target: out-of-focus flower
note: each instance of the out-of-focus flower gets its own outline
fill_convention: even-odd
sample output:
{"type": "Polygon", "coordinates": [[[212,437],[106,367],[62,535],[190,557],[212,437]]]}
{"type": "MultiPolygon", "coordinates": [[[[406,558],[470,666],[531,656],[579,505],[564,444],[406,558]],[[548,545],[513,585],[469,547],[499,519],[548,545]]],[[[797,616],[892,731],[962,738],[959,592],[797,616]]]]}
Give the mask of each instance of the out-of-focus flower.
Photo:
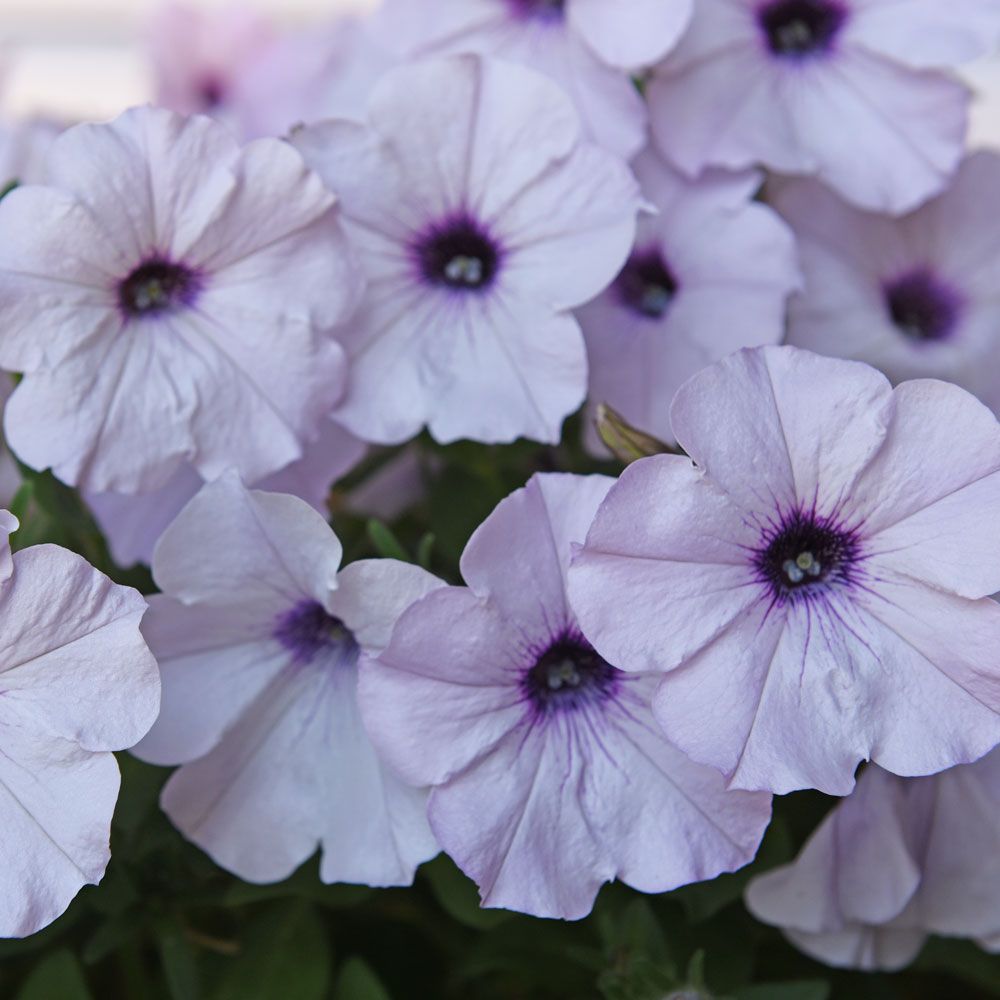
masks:
{"type": "Polygon", "coordinates": [[[348,389],[334,416],[359,437],[389,444],[404,440],[426,423],[437,440],[447,442],[463,437],[494,443],[521,437],[558,442],[562,420],[582,403],[587,380],[583,336],[569,311],[599,293],[614,277],[632,245],[640,202],[637,183],[625,164],[608,152],[580,140],[578,118],[560,89],[541,75],[513,64],[458,56],[401,67],[389,73],[377,87],[369,107],[367,126],[347,121],[328,122],[298,130],[292,140],[342,199],[344,224],[359,250],[369,283],[367,298],[341,338],[351,361],[348,389]]]}
{"type": "Polygon", "coordinates": [[[0,842],[0,937],[26,936],[44,927],[62,913],[83,885],[100,881],[109,860],[110,823],[121,781],[113,752],[132,746],[150,729],[158,709],[159,681],[156,663],[141,636],[139,623],[147,604],[134,589],[118,586],[75,554],[53,545],[34,546],[12,556],[7,536],[18,524],[5,510],[0,513],[0,627],[4,652],[0,681],[0,842]]]}
{"type": "Polygon", "coordinates": [[[978,761],[925,778],[901,779],[872,765],[864,770],[853,793],[828,815],[793,863],[754,879],[746,891],[747,906],[757,918],[782,928],[789,939],[809,955],[835,967],[893,971],[907,966],[916,956],[929,933],[979,939],[988,947],[1000,929],[1000,750],[978,761]]]}
{"type": "Polygon", "coordinates": [[[993,0],[960,0],[954,3],[916,0],[698,0],[690,29],[658,70],[648,89],[653,134],[663,153],[685,172],[695,176],[710,165],[739,169],[760,163],[780,172],[818,176],[856,204],[876,211],[905,212],[943,189],[962,157],[969,92],[942,69],[990,52],[1000,36],[1000,6],[993,0]]]}
{"type": "Polygon", "coordinates": [[[1000,536],[994,528],[1000,496],[1000,428],[993,414],[966,392],[947,383],[927,380],[905,383],[893,391],[880,373],[860,363],[827,359],[787,346],[741,351],[690,379],[675,398],[671,420],[676,439],[692,458],[653,456],[629,466],[602,506],[570,575],[570,595],[584,634],[606,660],[626,670],[665,672],[652,707],[668,738],[691,756],[724,772],[732,787],[789,791],[810,786],[837,795],[851,791],[857,762],[868,757],[898,775],[922,775],[976,759],[1000,742],[1000,606],[986,596],[1000,589],[1000,536]]]}
{"type": "Polygon", "coordinates": [[[645,142],[647,120],[644,104],[627,72],[654,63],[674,46],[690,18],[694,0],[620,0],[612,5],[603,0],[389,0],[375,16],[375,31],[386,46],[406,55],[473,53],[504,58],[532,67],[558,82],[575,102],[587,133],[598,143],[627,158],[637,153],[645,142]]]}
{"type": "Polygon", "coordinates": [[[235,3],[213,9],[168,1],[157,9],[148,26],[147,44],[153,68],[156,100],[158,104],[184,114],[201,113],[224,116],[243,103],[242,90],[245,78],[268,53],[277,40],[272,23],[244,3],[235,3]]]}
{"type": "Polygon", "coordinates": [[[51,466],[60,479],[89,491],[144,492],[164,485],[183,463],[189,463],[208,479],[233,464],[252,482],[298,459],[344,390],[344,353],[328,331],[354,307],[364,283],[338,225],[333,196],[286,143],[268,138],[240,149],[227,128],[207,117],[183,118],[164,109],[141,108],[127,112],[111,124],[75,126],[56,139],[46,163],[47,186],[21,186],[0,201],[0,365],[26,374],[6,406],[5,427],[10,446],[22,460],[36,468],[51,466]]]}
{"type": "Polygon", "coordinates": [[[361,709],[378,748],[399,773],[416,785],[433,784],[429,806],[430,822],[442,846],[479,887],[483,903],[546,917],[581,918],[589,912],[601,884],[616,877],[642,891],[659,892],[743,866],[753,857],[770,816],[770,796],[729,791],[716,771],[694,763],[662,740],[648,706],[655,678],[624,674],[606,663],[582,637],[565,598],[565,575],[574,542],[581,540],[612,479],[551,474],[537,476],[501,504],[476,532],[462,555],[461,569],[469,588],[452,587],[429,594],[401,617],[383,654],[361,667],[361,709]]]}
{"type": "Polygon", "coordinates": [[[163,703],[159,720],[135,752],[143,759],[162,764],[182,764],[164,787],[161,804],[177,828],[224,867],[250,882],[280,881],[322,846],[321,879],[380,885],[409,884],[416,866],[438,851],[425,819],[426,793],[408,786],[381,765],[363,727],[356,701],[358,661],[385,645],[397,616],[412,602],[442,583],[417,567],[391,560],[358,561],[339,571],[341,545],[320,514],[296,497],[246,490],[230,472],[204,487],[163,534],[154,554],[153,575],[164,594],[152,597],[144,631],[163,674],[163,703]]]}
{"type": "Polygon", "coordinates": [[[1000,413],[1000,382],[995,363],[1000,346],[1000,244],[992,215],[982,207],[1000,202],[1000,155],[981,151],[965,161],[949,191],[900,219],[861,212],[814,181],[792,181],[777,186],[774,202],[797,233],[806,280],[804,292],[791,301],[789,341],[820,353],[861,360],[880,368],[894,381],[927,376],[944,378],[963,386],[1000,413]]]}
{"type": "MultiPolygon", "coordinates": [[[[106,540],[113,559],[120,566],[151,562],[155,545],[167,527],[204,484],[202,477],[188,464],[177,471],[166,485],[152,492],[136,494],[97,493],[87,495],[86,500],[106,540]]],[[[307,445],[302,458],[261,481],[257,487],[265,491],[286,493],[299,497],[321,512],[325,512],[331,486],[363,457],[366,445],[331,421],[324,421],[319,438],[307,445]]],[[[3,483],[3,460],[0,456],[0,491],[3,483]]]]}
{"type": "Polygon", "coordinates": [[[654,152],[646,152],[633,164],[644,193],[659,212],[640,220],[637,239],[630,258],[616,280],[601,296],[577,312],[588,346],[591,416],[597,404],[608,403],[633,425],[659,438],[671,441],[669,410],[674,394],[692,374],[739,348],[778,343],[783,337],[786,298],[800,283],[792,234],[770,209],[751,200],[761,180],[757,174],[734,175],[711,171],[695,182],[687,181],[666,165],[654,152]]]}
{"type": "Polygon", "coordinates": [[[235,114],[242,133],[248,137],[286,134],[293,126],[333,118],[364,119],[370,95],[376,83],[398,60],[373,38],[368,18],[340,17],[332,23],[291,34],[281,39],[248,70],[239,92],[235,114]]]}

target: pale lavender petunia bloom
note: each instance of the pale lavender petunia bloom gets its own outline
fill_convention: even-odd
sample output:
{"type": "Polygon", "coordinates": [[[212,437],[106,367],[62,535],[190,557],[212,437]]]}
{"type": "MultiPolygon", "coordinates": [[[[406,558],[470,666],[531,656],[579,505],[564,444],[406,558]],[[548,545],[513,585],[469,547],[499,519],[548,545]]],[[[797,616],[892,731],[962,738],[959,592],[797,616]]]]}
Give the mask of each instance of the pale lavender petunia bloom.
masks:
{"type": "Polygon", "coordinates": [[[580,139],[578,119],[569,101],[550,80],[521,66],[458,55],[401,67],[383,77],[370,102],[367,125],[340,120],[307,127],[295,133],[292,141],[341,197],[345,224],[360,253],[369,284],[368,296],[341,338],[352,363],[347,392],[335,418],[363,439],[392,444],[407,439],[427,423],[434,438],[445,443],[464,437],[496,444],[522,436],[546,442],[559,441],[562,420],[582,403],[587,380],[583,336],[569,311],[599,293],[621,268],[633,240],[640,200],[637,182],[622,160],[580,139]]]}
{"type": "Polygon", "coordinates": [[[143,631],[159,660],[163,677],[163,707],[156,725],[135,751],[140,758],[160,764],[182,764],[165,785],[160,803],[177,828],[224,867],[250,882],[282,880],[321,846],[320,878],[380,886],[409,884],[417,865],[438,852],[426,820],[426,793],[404,784],[380,763],[364,729],[356,701],[358,662],[386,644],[396,618],[411,602],[443,584],[420,568],[391,560],[360,561],[340,569],[341,545],[321,515],[295,496],[246,490],[231,472],[204,487],[165,532],[154,553],[153,575],[164,594],[153,597],[143,631]]]}
{"type": "Polygon", "coordinates": [[[46,186],[22,186],[0,201],[0,366],[26,374],[6,407],[5,428],[10,445],[23,461],[89,491],[137,492],[158,489],[186,462],[209,478],[232,464],[253,481],[295,461],[343,392],[344,353],[329,331],[353,309],[364,283],[339,227],[333,196],[287,144],[270,138],[240,148],[226,127],[202,115],[188,119],[162,109],[138,108],[108,124],[75,126],[57,138],[46,161],[46,186]]]}
{"type": "Polygon", "coordinates": [[[398,58],[379,43],[370,27],[369,18],[346,16],[326,24],[288,34],[277,42],[247,71],[240,88],[234,114],[244,136],[284,135],[295,125],[333,118],[364,119],[369,97],[379,79],[398,62],[398,58]]]}
{"type": "Polygon", "coordinates": [[[0,124],[0,193],[12,183],[27,184],[40,182],[44,175],[44,162],[52,144],[64,128],[57,123],[43,118],[29,118],[0,124]]]}
{"type": "MultiPolygon", "coordinates": [[[[106,540],[113,559],[120,566],[151,562],[154,548],[162,533],[205,483],[202,477],[188,464],[175,473],[166,485],[152,492],[136,494],[99,493],[87,494],[85,498],[106,540]]],[[[331,486],[361,460],[368,446],[329,420],[323,422],[319,438],[307,445],[302,458],[265,478],[255,487],[266,491],[286,493],[302,498],[321,513],[326,511],[331,486]]],[[[3,458],[0,454],[0,499],[3,495],[3,458]]]]}
{"type": "Polygon", "coordinates": [[[245,4],[231,3],[212,10],[168,0],[155,11],[146,30],[147,46],[153,70],[156,103],[184,114],[203,113],[227,118],[243,99],[244,80],[260,60],[266,58],[278,39],[270,21],[245,4]]]}
{"type": "Polygon", "coordinates": [[[793,181],[778,185],[773,201],[797,233],[806,281],[804,291],[791,302],[788,339],[795,344],[825,354],[861,360],[880,368],[894,381],[927,376],[943,378],[961,385],[1000,413],[1000,382],[995,363],[1000,345],[1000,245],[993,216],[983,208],[1000,202],[1000,155],[984,151],[967,158],[947,192],[899,219],[859,211],[814,181],[793,181]]]}
{"type": "Polygon", "coordinates": [[[53,545],[38,545],[12,555],[7,536],[18,524],[5,510],[0,515],[0,630],[4,651],[0,680],[0,853],[0,937],[22,937],[38,931],[61,914],[83,885],[100,882],[110,857],[110,826],[121,779],[112,751],[133,746],[149,729],[158,712],[159,692],[158,668],[140,633],[139,623],[147,605],[137,591],[115,584],[75,554],[53,545]]]}
{"type": "Polygon", "coordinates": [[[810,838],[794,862],[755,879],[746,890],[747,906],[757,918],[782,928],[787,937],[804,952],[830,965],[865,970],[896,971],[912,962],[929,934],[977,939],[989,949],[1000,932],[1000,751],[993,752],[979,761],[924,778],[902,779],[871,765],[862,774],[853,793],[836,806],[810,838]]]}
{"type": "Polygon", "coordinates": [[[471,52],[520,62],[553,78],[573,98],[588,134],[598,143],[627,158],[637,153],[645,142],[647,122],[644,104],[627,72],[656,62],[675,45],[692,15],[693,0],[618,0],[613,5],[604,0],[389,0],[375,17],[376,33],[387,47],[407,56],[471,52]]]}
{"type": "Polygon", "coordinates": [[[461,569],[469,588],[452,587],[432,593],[403,614],[383,655],[362,666],[360,693],[363,714],[380,752],[412,784],[433,784],[429,807],[430,822],[446,853],[478,884],[483,906],[507,908],[545,917],[580,918],[589,913],[601,884],[615,878],[645,892],[660,892],[738,868],[752,859],[771,814],[768,794],[727,791],[716,771],[696,764],[662,740],[648,706],[656,678],[623,674],[604,661],[584,639],[566,602],[565,577],[573,543],[581,540],[612,479],[553,474],[536,476],[502,503],[474,534],[462,556],[461,569]]]}
{"type": "Polygon", "coordinates": [[[1000,493],[1000,426],[991,412],[959,387],[931,380],[908,382],[893,390],[883,375],[860,363],[823,358],[789,346],[740,351],[692,378],[677,394],[671,415],[675,437],[692,457],[655,456],[629,466],[603,505],[570,574],[570,595],[585,635],[607,660],[628,671],[664,671],[653,709],[668,738],[693,758],[719,768],[735,788],[761,788],[781,793],[810,786],[837,795],[851,791],[857,762],[868,757],[898,775],[922,775],[976,759],[1000,742],[1000,606],[986,596],[1000,590],[1000,536],[994,528],[1000,493]]]}
{"type": "Polygon", "coordinates": [[[603,294],[577,312],[586,339],[590,377],[589,395],[592,408],[601,402],[612,406],[635,426],[666,441],[672,437],[668,411],[675,392],[693,373],[742,347],[779,343],[783,336],[786,298],[800,283],[793,239],[789,230],[770,209],[752,200],[762,178],[753,172],[739,175],[710,171],[697,181],[687,181],[650,149],[633,162],[637,178],[658,214],[640,219],[637,241],[623,270],[603,294]]]}
{"type": "Polygon", "coordinates": [[[691,26],[673,53],[660,66],[648,89],[653,134],[663,153],[688,174],[696,175],[709,165],[739,169],[759,163],[782,173],[817,175],[857,205],[878,211],[905,212],[943,189],[962,157],[969,92],[943,69],[988,53],[1000,37],[1000,6],[993,0],[750,0],[699,0],[691,26]]]}

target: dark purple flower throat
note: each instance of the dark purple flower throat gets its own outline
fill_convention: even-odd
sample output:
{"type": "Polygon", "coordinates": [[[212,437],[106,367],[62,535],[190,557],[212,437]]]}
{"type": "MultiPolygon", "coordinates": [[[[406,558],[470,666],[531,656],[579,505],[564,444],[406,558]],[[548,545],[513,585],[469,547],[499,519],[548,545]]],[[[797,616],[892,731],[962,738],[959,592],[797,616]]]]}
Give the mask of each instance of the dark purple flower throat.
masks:
{"type": "Polygon", "coordinates": [[[592,705],[597,705],[614,696],[618,689],[620,672],[606,662],[583,637],[574,632],[567,632],[557,638],[540,653],[522,677],[522,691],[540,717],[556,712],[574,711],[592,705]]]}
{"type": "Polygon", "coordinates": [[[778,57],[798,59],[824,53],[830,50],[847,19],[847,10],[843,3],[836,0],[770,0],[758,8],[758,21],[770,52],[778,57]]]}
{"type": "Polygon", "coordinates": [[[501,265],[503,255],[500,247],[484,227],[468,214],[460,213],[432,226],[414,241],[413,250],[422,278],[430,284],[460,292],[485,292],[493,285],[501,265]]]}
{"type": "Polygon", "coordinates": [[[163,257],[153,256],[144,261],[119,283],[117,290],[119,307],[127,318],[139,318],[159,315],[192,305],[202,287],[201,277],[185,265],[172,262],[163,257]]]}
{"type": "Polygon", "coordinates": [[[849,583],[854,579],[860,554],[860,546],[855,532],[840,525],[833,519],[820,516],[812,512],[799,510],[783,517],[765,532],[761,545],[754,554],[754,564],[760,580],[768,585],[778,601],[793,601],[818,595],[832,585],[849,583]]]}
{"type": "Polygon", "coordinates": [[[314,662],[321,654],[329,653],[345,664],[353,665],[359,653],[359,648],[353,634],[340,619],[330,615],[317,601],[303,600],[278,617],[272,636],[292,655],[294,662],[304,665],[314,662]]]}
{"type": "Polygon", "coordinates": [[[953,289],[942,282],[927,268],[917,268],[887,283],[884,288],[886,306],[892,321],[899,331],[912,340],[923,342],[945,340],[953,333],[960,319],[961,307],[960,297],[953,289]]]}
{"type": "Polygon", "coordinates": [[[676,295],[679,286],[662,253],[657,247],[635,251],[615,281],[614,289],[623,305],[641,316],[651,319],[658,319],[664,316],[676,295]]]}

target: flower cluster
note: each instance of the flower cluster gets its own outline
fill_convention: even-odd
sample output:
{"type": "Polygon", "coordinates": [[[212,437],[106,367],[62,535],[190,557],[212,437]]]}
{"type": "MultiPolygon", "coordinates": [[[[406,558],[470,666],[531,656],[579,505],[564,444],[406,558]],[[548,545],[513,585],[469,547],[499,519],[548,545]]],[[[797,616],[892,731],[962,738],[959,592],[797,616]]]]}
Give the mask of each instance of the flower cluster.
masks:
{"type": "Polygon", "coordinates": [[[1000,379],[1000,237],[986,206],[1000,198],[1000,157],[964,151],[969,92],[952,71],[1000,41],[1000,4],[988,0],[388,0],[376,15],[284,36],[254,16],[166,8],[151,31],[158,106],[132,107],[107,124],[22,124],[1,133],[0,256],[0,363],[11,505],[47,471],[86,503],[119,570],[147,562],[156,591],[146,603],[71,553],[48,545],[10,554],[15,518],[2,514],[0,621],[7,653],[0,674],[0,807],[6,830],[0,934],[25,935],[52,921],[105,866],[118,777],[111,749],[174,768],[160,799],[169,821],[219,865],[250,883],[282,881],[319,850],[321,881],[404,887],[442,849],[478,887],[482,905],[564,920],[585,918],[606,881],[657,894],[741,868],[755,858],[777,796],[806,788],[843,797],[793,863],[752,881],[747,906],[822,961],[869,969],[905,966],[932,932],[1000,945],[996,857],[1000,856],[1000,582],[1000,379]],[[505,446],[521,437],[536,443],[534,465],[466,540],[458,565],[345,549],[329,518],[348,508],[386,517],[427,504],[421,475],[446,463],[456,441],[505,446]],[[607,409],[636,439],[663,445],[611,477],[607,409]]]}

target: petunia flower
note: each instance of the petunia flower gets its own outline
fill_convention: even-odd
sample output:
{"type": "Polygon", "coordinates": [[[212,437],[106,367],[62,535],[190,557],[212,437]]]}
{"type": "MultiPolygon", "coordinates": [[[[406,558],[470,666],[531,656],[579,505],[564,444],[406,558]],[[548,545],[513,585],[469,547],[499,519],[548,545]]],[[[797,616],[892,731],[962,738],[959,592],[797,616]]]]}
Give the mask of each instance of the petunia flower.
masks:
{"type": "Polygon", "coordinates": [[[572,97],[590,138],[627,159],[636,154],[645,143],[647,124],[645,105],[627,73],[656,62],[675,45],[692,15],[694,0],[621,0],[611,5],[604,0],[389,0],[374,17],[374,31],[386,47],[406,57],[475,52],[524,64],[554,79],[572,97]]]}
{"type": "Polygon", "coordinates": [[[562,420],[582,403],[587,380],[583,337],[569,311],[599,293],[619,270],[632,243],[640,201],[636,180],[621,159],[580,140],[578,118],[559,88],[538,74],[512,64],[459,55],[392,70],[375,89],[366,125],[336,120],[296,131],[292,140],[341,198],[345,226],[359,249],[370,292],[342,338],[352,365],[347,392],[334,417],[359,437],[387,444],[405,440],[427,423],[436,440],[447,442],[464,437],[495,444],[523,436],[546,442],[558,442],[562,420]]]}
{"type": "Polygon", "coordinates": [[[691,457],[655,456],[630,465],[603,504],[570,574],[570,596],[584,634],[602,656],[625,671],[663,671],[653,709],[668,739],[695,759],[718,768],[734,787],[783,792],[810,786],[835,795],[851,791],[857,762],[868,758],[900,776],[924,775],[979,758],[1000,741],[1000,606],[986,596],[1000,589],[1000,535],[993,529],[1000,496],[1000,427],[992,413],[959,387],[931,380],[908,382],[893,390],[882,375],[861,363],[827,359],[790,347],[743,350],[693,377],[677,394],[671,413],[674,436],[691,457]]]}
{"type": "Polygon", "coordinates": [[[668,411],[675,392],[692,374],[739,348],[779,342],[783,336],[786,298],[800,283],[793,239],[788,229],[770,209],[751,200],[761,178],[753,173],[737,175],[711,171],[695,182],[685,180],[651,150],[643,153],[633,164],[640,186],[658,214],[640,219],[638,236],[630,257],[613,284],[602,295],[576,312],[587,342],[590,384],[591,415],[596,404],[609,404],[637,428],[668,441],[672,435],[668,411]]]}
{"type": "Polygon", "coordinates": [[[40,182],[44,175],[44,161],[53,142],[62,130],[62,126],[43,118],[36,118],[2,123],[0,127],[0,194],[14,183],[27,184],[40,182]]]}
{"type": "Polygon", "coordinates": [[[248,137],[286,134],[293,126],[335,118],[363,120],[370,95],[379,79],[400,60],[374,38],[369,17],[341,16],[332,22],[291,33],[280,39],[245,72],[233,112],[242,134],[248,137]]]}
{"type": "Polygon", "coordinates": [[[168,0],[158,7],[150,19],[146,33],[146,42],[153,72],[156,103],[183,114],[200,113],[229,117],[233,107],[241,102],[244,80],[260,60],[267,57],[277,38],[272,23],[245,4],[231,3],[212,10],[168,0]]]}
{"type": "Polygon", "coordinates": [[[754,879],[746,891],[747,906],[759,919],[782,928],[787,938],[803,951],[828,965],[866,970],[896,971],[911,963],[930,934],[978,939],[989,948],[1000,929],[1000,752],[996,750],[979,761],[924,778],[901,779],[873,766],[864,770],[853,793],[837,805],[811,837],[794,862],[754,879]]]}
{"type": "Polygon", "coordinates": [[[264,139],[240,149],[226,127],[204,116],[187,119],[163,109],[138,108],[108,124],[75,126],[55,140],[46,163],[48,185],[19,187],[0,202],[0,366],[26,374],[6,407],[5,428],[10,446],[23,461],[36,468],[51,466],[60,479],[89,491],[137,492],[158,489],[186,462],[208,479],[233,464],[252,482],[297,460],[343,391],[344,354],[328,331],[354,307],[363,283],[342,235],[329,191],[285,142],[264,139]]]}
{"type": "Polygon", "coordinates": [[[789,341],[824,354],[861,360],[880,368],[894,381],[927,376],[943,378],[961,385],[1000,413],[1000,381],[993,370],[1000,342],[1000,248],[990,214],[982,209],[1000,199],[1000,155],[984,151],[967,158],[946,193],[899,219],[858,211],[814,181],[793,181],[778,186],[772,200],[796,232],[806,279],[805,290],[791,301],[789,341]]]}
{"type": "MultiPolygon", "coordinates": [[[[202,477],[190,466],[185,465],[176,472],[165,486],[151,492],[138,494],[96,493],[86,495],[85,499],[107,542],[111,555],[118,565],[126,567],[138,563],[150,564],[156,543],[167,527],[205,483],[202,477]]],[[[265,478],[256,487],[265,491],[286,493],[302,498],[321,513],[326,511],[331,486],[364,456],[366,445],[331,421],[324,421],[319,438],[307,445],[302,458],[265,478]]],[[[0,454],[0,498],[3,490],[3,458],[0,454]]]]}
{"type": "Polygon", "coordinates": [[[0,847],[0,937],[24,937],[37,931],[59,917],[83,885],[100,882],[109,860],[110,824],[121,780],[112,751],[131,747],[148,731],[157,713],[159,693],[158,668],[140,633],[139,623],[147,604],[135,590],[115,584],[75,554],[53,545],[37,545],[12,555],[7,535],[18,527],[15,517],[0,511],[0,623],[4,652],[0,681],[0,847]]]}
{"type": "Polygon", "coordinates": [[[383,654],[362,666],[360,692],[363,713],[377,747],[402,776],[415,785],[432,785],[428,817],[443,848],[479,887],[483,904],[545,917],[580,918],[589,913],[601,884],[616,877],[641,891],[660,892],[740,867],[752,859],[770,817],[769,795],[727,791],[717,772],[694,763],[663,741],[648,706],[655,677],[627,675],[610,666],[584,639],[566,602],[565,575],[574,542],[580,540],[612,482],[608,477],[540,474],[501,503],[474,534],[462,556],[461,569],[468,586],[436,590],[403,613],[383,654]]]}
{"type": "Polygon", "coordinates": [[[739,169],[760,163],[782,173],[816,175],[855,204],[875,211],[906,212],[944,188],[962,157],[969,91],[943,69],[988,53],[1000,37],[1000,6],[992,0],[771,0],[699,0],[689,31],[659,68],[647,91],[654,137],[662,152],[687,174],[696,175],[710,165],[739,169]]]}
{"type": "Polygon", "coordinates": [[[406,785],[380,763],[362,724],[356,701],[358,663],[385,645],[396,618],[410,603],[442,584],[420,568],[390,560],[358,561],[339,571],[342,547],[322,516],[295,496],[246,490],[232,472],[201,489],[164,533],[154,553],[153,575],[164,594],[153,597],[143,631],[161,665],[164,703],[156,724],[134,753],[156,764],[182,764],[165,785],[160,804],[177,828],[221,865],[245,880],[258,883],[282,880],[321,846],[321,880],[386,885],[409,884],[417,865],[438,852],[426,820],[426,793],[406,785]]]}

